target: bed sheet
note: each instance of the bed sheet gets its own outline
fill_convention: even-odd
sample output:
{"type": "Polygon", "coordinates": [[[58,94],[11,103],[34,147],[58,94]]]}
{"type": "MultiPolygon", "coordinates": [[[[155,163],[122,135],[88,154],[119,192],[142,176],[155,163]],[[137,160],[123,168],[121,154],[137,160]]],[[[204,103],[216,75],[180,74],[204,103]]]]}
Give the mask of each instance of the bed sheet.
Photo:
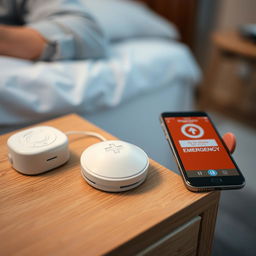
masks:
{"type": "Polygon", "coordinates": [[[185,45],[173,41],[169,41],[161,39],[135,39],[112,45],[111,54],[109,58],[102,60],[70,61],[49,63],[43,62],[34,62],[20,60],[12,58],[0,57],[0,125],[7,125],[33,122],[72,112],[92,112],[104,108],[114,107],[121,103],[144,93],[155,90],[167,85],[171,87],[172,81],[180,80],[191,84],[196,84],[200,78],[200,71],[190,51],[185,45]]]}

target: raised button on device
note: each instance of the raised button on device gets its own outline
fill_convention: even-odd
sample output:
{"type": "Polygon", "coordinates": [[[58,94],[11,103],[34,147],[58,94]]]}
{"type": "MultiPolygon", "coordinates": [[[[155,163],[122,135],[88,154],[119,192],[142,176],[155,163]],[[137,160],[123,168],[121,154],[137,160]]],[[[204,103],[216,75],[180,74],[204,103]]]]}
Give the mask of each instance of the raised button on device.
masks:
{"type": "Polygon", "coordinates": [[[216,170],[212,169],[211,169],[207,171],[210,176],[217,176],[218,174],[218,172],[216,170]]]}
{"type": "Polygon", "coordinates": [[[30,131],[22,136],[21,139],[22,144],[32,147],[41,147],[46,146],[52,143],[56,140],[56,136],[54,132],[50,131],[44,131],[43,129],[39,129],[35,131],[30,131]]]}

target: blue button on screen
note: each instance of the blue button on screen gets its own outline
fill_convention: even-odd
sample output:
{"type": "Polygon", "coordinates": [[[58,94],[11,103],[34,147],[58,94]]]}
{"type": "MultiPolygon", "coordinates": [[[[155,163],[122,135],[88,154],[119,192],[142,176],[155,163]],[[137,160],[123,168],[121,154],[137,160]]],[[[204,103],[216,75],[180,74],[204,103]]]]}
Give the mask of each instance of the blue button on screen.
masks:
{"type": "Polygon", "coordinates": [[[218,174],[216,170],[208,170],[208,174],[211,176],[216,176],[218,174]]]}

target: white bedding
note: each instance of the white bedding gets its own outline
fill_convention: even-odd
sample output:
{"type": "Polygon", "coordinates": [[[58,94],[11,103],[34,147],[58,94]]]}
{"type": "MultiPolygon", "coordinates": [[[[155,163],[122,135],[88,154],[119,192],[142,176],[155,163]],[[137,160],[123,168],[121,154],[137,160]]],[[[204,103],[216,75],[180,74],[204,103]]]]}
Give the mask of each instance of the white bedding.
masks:
{"type": "Polygon", "coordinates": [[[72,61],[49,63],[41,62],[36,63],[3,57],[0,57],[0,125],[14,124],[23,123],[40,120],[71,112],[91,112],[102,108],[113,107],[124,101],[133,98],[142,93],[155,90],[167,85],[171,86],[173,82],[179,80],[191,84],[197,83],[200,78],[200,72],[189,50],[185,45],[172,41],[168,41],[161,39],[134,39],[113,45],[111,57],[105,60],[88,61],[72,61]]]}

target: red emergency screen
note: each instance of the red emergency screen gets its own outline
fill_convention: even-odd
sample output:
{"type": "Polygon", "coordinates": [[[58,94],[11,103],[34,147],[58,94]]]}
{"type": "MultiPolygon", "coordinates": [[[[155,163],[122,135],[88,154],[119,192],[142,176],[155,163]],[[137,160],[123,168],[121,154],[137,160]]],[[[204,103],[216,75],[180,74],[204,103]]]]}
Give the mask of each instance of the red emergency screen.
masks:
{"type": "Polygon", "coordinates": [[[239,175],[234,164],[213,127],[208,117],[166,117],[165,122],[167,126],[183,165],[189,176],[194,177],[201,176],[239,175]],[[192,173],[191,171],[198,171],[192,173]]]}

